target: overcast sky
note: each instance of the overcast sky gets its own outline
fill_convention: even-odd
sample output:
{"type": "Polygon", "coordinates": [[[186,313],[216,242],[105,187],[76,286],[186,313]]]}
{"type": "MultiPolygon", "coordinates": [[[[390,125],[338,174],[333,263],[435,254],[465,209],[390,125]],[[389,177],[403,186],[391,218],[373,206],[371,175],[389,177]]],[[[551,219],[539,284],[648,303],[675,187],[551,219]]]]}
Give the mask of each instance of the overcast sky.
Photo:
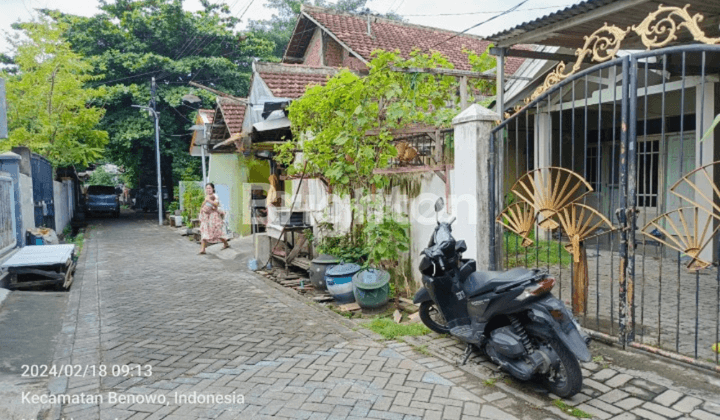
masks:
{"type": "MultiPolygon", "coordinates": [[[[498,0],[368,0],[368,7],[375,12],[385,13],[389,11],[394,11],[403,16],[411,23],[442,28],[454,31],[463,30],[511,8],[523,0],[502,1],[498,0]]],[[[7,52],[9,46],[5,40],[4,32],[11,30],[10,26],[13,22],[30,20],[38,8],[58,9],[62,12],[86,16],[90,16],[98,12],[98,0],[0,0],[0,52],[7,52]]],[[[569,5],[577,3],[581,0],[529,0],[516,11],[503,16],[470,31],[470,33],[486,36],[561,9],[569,5]]],[[[264,6],[266,0],[226,0],[237,17],[247,9],[242,26],[250,19],[268,19],[274,12],[264,6]]],[[[200,9],[200,0],[184,0],[184,9],[192,11],[200,9]]]]}

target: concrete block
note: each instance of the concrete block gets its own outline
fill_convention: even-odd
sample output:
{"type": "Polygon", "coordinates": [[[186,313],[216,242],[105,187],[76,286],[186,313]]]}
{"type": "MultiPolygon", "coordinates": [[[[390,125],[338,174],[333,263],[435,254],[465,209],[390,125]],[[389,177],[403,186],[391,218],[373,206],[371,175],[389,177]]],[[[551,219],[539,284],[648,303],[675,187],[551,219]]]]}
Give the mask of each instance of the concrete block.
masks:
{"type": "Polygon", "coordinates": [[[271,238],[265,233],[258,233],[254,235],[254,251],[255,249],[254,257],[261,262],[265,262],[269,258],[270,252],[270,242],[271,238]]]}

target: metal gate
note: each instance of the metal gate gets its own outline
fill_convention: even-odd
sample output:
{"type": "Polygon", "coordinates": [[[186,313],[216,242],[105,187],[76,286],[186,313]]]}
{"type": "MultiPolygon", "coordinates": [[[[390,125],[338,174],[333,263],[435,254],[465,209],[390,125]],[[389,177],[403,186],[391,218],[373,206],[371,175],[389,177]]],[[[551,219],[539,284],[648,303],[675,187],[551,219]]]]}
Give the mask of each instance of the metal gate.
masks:
{"type": "Polygon", "coordinates": [[[34,212],[35,227],[45,227],[55,229],[55,217],[52,164],[44,158],[33,153],[30,160],[31,164],[33,192],[34,212]]]}
{"type": "Polygon", "coordinates": [[[494,245],[502,250],[495,266],[525,266],[546,268],[559,280],[555,293],[570,305],[581,323],[595,335],[707,367],[720,372],[719,354],[712,347],[720,342],[720,240],[720,161],[720,131],[700,141],[720,109],[720,46],[700,44],[666,48],[615,58],[622,40],[632,29],[613,31],[607,25],[585,39],[593,48],[577,51],[578,61],[571,70],[561,64],[520,108],[493,130],[495,187],[494,214],[505,229],[494,245]],[[582,70],[581,64],[588,55],[601,64],[582,70]],[[598,49],[598,40],[604,42],[604,49],[598,49]]]}

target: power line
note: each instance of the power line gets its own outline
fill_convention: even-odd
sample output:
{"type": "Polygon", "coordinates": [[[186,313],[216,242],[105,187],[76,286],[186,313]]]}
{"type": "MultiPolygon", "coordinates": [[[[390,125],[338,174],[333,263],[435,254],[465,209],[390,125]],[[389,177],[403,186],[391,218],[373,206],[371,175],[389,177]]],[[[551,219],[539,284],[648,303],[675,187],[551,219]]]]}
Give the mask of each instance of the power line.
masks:
{"type": "MultiPolygon", "coordinates": [[[[420,14],[403,14],[402,17],[413,17],[446,16],[454,16],[469,15],[486,14],[503,13],[506,11],[479,11],[475,12],[446,13],[420,14]]],[[[569,6],[575,3],[570,4],[566,4],[560,5],[539,7],[519,9],[520,10],[513,10],[518,12],[523,11],[543,10],[550,9],[554,9],[569,6]]]]}
{"type": "Polygon", "coordinates": [[[428,50],[433,48],[446,42],[471,30],[486,23],[503,16],[516,10],[522,5],[528,2],[530,0],[524,0],[511,8],[503,12],[491,17],[468,28],[451,36],[444,40],[428,48],[428,50]]]}

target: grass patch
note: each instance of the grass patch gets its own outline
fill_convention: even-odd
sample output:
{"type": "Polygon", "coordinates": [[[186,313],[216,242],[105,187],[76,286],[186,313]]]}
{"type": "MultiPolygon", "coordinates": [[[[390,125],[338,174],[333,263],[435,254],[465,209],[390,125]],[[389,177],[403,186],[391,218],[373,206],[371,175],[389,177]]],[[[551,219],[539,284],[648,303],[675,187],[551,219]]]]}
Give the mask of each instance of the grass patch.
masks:
{"type": "MultiPolygon", "coordinates": [[[[548,266],[556,266],[560,264],[566,268],[572,261],[571,255],[565,250],[563,246],[556,241],[544,241],[540,240],[536,241],[530,246],[526,248],[522,247],[522,238],[518,235],[514,233],[506,231],[503,237],[503,246],[506,250],[508,268],[520,267],[548,266]]],[[[534,231],[528,236],[534,240],[534,231]]]]}
{"type": "Polygon", "coordinates": [[[400,324],[396,324],[393,320],[386,318],[375,318],[370,322],[362,324],[362,327],[370,330],[379,334],[386,340],[391,340],[403,336],[419,336],[424,335],[430,332],[428,328],[422,324],[410,324],[406,325],[400,324]]]}
{"type": "Polygon", "coordinates": [[[592,418],[592,415],[581,410],[570,406],[561,400],[558,399],[553,401],[553,404],[559,408],[564,412],[572,416],[580,418],[592,418]]]}
{"type": "Polygon", "coordinates": [[[431,356],[431,354],[429,350],[428,351],[428,347],[425,343],[424,345],[412,345],[413,349],[419,353],[420,353],[427,356],[431,356]]]}
{"type": "Polygon", "coordinates": [[[84,242],[84,233],[83,231],[79,231],[77,235],[75,237],[67,236],[64,239],[66,243],[70,244],[74,244],[76,248],[75,254],[78,258],[80,256],[83,248],[84,242]]]}
{"type": "Polygon", "coordinates": [[[494,386],[496,384],[497,380],[497,378],[490,378],[483,381],[483,385],[490,387],[494,386]]]}

